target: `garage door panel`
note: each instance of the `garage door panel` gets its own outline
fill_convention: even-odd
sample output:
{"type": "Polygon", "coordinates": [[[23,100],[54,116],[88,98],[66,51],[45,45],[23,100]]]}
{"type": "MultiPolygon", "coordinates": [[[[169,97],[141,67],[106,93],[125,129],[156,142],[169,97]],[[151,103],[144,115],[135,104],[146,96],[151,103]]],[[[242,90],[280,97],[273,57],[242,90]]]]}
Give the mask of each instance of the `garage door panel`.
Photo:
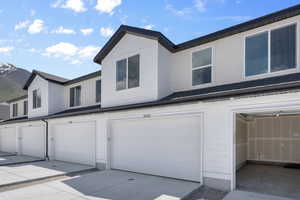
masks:
{"type": "Polygon", "coordinates": [[[201,163],[201,150],[200,117],[164,117],[165,118],[116,121],[112,123],[112,149],[111,162],[112,168],[152,174],[189,180],[200,181],[201,173],[200,167],[201,163]]]}
{"type": "Polygon", "coordinates": [[[42,126],[31,126],[27,127],[21,127],[20,130],[20,134],[21,138],[20,142],[21,152],[22,155],[26,155],[30,156],[43,158],[45,155],[45,128],[42,126]]]}
{"type": "Polygon", "coordinates": [[[16,134],[16,128],[3,128],[5,129],[0,129],[0,151],[5,152],[11,153],[15,153],[17,151],[16,148],[16,139],[17,141],[16,134]]]}
{"type": "Polygon", "coordinates": [[[90,165],[95,165],[95,122],[84,122],[82,123],[73,123],[54,125],[54,155],[56,160],[85,164],[90,165]]]}

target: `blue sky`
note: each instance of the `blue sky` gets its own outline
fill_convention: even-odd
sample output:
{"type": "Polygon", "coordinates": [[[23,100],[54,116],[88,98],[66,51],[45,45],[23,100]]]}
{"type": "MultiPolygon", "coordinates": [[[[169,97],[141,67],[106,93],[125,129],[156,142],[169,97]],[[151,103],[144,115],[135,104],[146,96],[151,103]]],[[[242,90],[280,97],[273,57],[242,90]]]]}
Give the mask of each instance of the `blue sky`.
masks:
{"type": "Polygon", "coordinates": [[[30,71],[36,69],[68,78],[74,78],[100,69],[99,65],[93,63],[93,58],[113,33],[121,24],[125,24],[160,31],[175,43],[180,43],[227,27],[276,11],[298,4],[298,0],[190,0],[76,0],[2,0],[0,4],[0,62],[9,62],[30,71]]]}

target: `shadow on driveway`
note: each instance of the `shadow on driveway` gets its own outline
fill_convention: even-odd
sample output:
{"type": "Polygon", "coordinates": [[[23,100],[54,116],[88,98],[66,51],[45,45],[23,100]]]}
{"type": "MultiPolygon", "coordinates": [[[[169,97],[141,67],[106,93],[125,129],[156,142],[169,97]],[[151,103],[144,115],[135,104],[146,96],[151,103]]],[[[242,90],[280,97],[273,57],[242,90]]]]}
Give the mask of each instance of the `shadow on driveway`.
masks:
{"type": "Polygon", "coordinates": [[[69,179],[59,182],[47,183],[52,187],[71,193],[78,195],[83,195],[93,199],[110,200],[179,200],[198,188],[200,187],[199,183],[154,176],[115,170],[107,170],[105,171],[92,173],[82,176],[69,179]]]}

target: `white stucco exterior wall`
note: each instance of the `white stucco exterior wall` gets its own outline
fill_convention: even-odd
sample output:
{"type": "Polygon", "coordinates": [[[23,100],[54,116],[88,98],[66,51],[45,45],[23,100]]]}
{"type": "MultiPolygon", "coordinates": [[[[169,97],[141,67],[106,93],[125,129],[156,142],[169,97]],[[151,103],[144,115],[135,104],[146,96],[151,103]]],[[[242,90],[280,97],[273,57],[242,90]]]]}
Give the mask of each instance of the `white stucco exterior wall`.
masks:
{"type": "Polygon", "coordinates": [[[11,102],[9,105],[10,113],[9,111],[10,115],[10,118],[17,118],[26,116],[28,115],[24,115],[24,101],[28,101],[27,97],[26,99],[22,99],[14,102],[11,102]],[[18,113],[16,114],[19,114],[15,117],[13,117],[13,104],[17,104],[16,103],[18,104],[18,113]]]}
{"type": "Polygon", "coordinates": [[[157,62],[158,58],[158,42],[155,40],[137,36],[129,34],[126,34],[112,50],[106,57],[103,61],[102,70],[102,107],[109,107],[114,106],[123,105],[153,101],[157,100],[158,86],[158,80],[157,76],[158,72],[158,66],[157,62]],[[141,55],[140,56],[140,86],[135,88],[128,89],[117,91],[116,88],[116,61],[133,56],[137,54],[141,55]]]}
{"type": "Polygon", "coordinates": [[[299,62],[300,64],[299,42],[297,42],[297,67],[294,69],[265,74],[249,77],[245,77],[244,63],[245,61],[245,37],[262,32],[267,30],[274,29],[297,23],[297,41],[299,41],[300,33],[300,16],[296,16],[291,18],[244,32],[237,34],[208,43],[192,48],[172,54],[171,81],[171,87],[172,91],[178,91],[196,89],[200,88],[232,83],[240,82],[257,79],[298,72],[300,72],[299,62]],[[213,60],[212,83],[203,85],[192,86],[192,52],[207,48],[212,46],[213,50],[213,60]]]}
{"type": "Polygon", "coordinates": [[[49,110],[49,114],[53,114],[64,110],[65,109],[64,100],[64,86],[50,82],[48,82],[48,90],[49,94],[48,98],[49,110]]]}
{"type": "Polygon", "coordinates": [[[64,97],[62,102],[64,103],[64,109],[75,108],[77,107],[70,107],[70,88],[78,86],[81,86],[81,106],[77,106],[80,107],[90,106],[95,105],[100,103],[98,102],[96,102],[96,81],[101,79],[100,76],[98,77],[92,78],[69,85],[64,86],[63,93],[64,93],[64,97]]]}
{"type": "Polygon", "coordinates": [[[28,116],[29,118],[41,116],[45,116],[49,114],[49,86],[48,81],[47,81],[39,76],[37,75],[30,85],[28,89],[28,116]],[[41,107],[39,108],[33,109],[33,91],[36,89],[40,89],[41,93],[41,107]]]}

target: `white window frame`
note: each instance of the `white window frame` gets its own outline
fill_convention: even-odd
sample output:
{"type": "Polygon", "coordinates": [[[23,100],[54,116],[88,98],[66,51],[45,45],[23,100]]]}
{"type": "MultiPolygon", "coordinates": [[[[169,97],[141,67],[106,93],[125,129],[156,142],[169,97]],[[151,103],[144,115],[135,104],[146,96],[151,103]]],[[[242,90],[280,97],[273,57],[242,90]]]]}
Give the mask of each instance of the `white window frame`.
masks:
{"type": "Polygon", "coordinates": [[[69,108],[72,109],[74,108],[83,107],[82,102],[82,85],[75,85],[77,86],[73,86],[69,88],[69,108]],[[80,87],[80,99],[79,97],[80,101],[80,105],[77,105],[71,106],[70,102],[71,94],[71,89],[74,88],[74,105],[75,103],[75,97],[77,93],[76,92],[75,88],[78,88],[76,87],[80,87]]]}
{"type": "Polygon", "coordinates": [[[290,73],[295,72],[299,70],[299,64],[298,66],[299,60],[299,54],[298,56],[299,50],[299,46],[298,42],[299,38],[299,24],[296,20],[295,22],[285,23],[285,24],[267,28],[263,30],[258,31],[254,33],[248,34],[244,36],[244,50],[243,54],[244,62],[243,66],[244,65],[243,69],[244,79],[248,80],[265,77],[269,77],[271,75],[278,75],[290,73]],[[292,25],[296,25],[296,67],[291,69],[287,69],[273,72],[271,72],[271,31],[287,27],[292,25]],[[247,76],[246,73],[246,39],[260,34],[264,33],[267,32],[268,34],[268,71],[265,73],[254,75],[247,76]]]}
{"type": "Polygon", "coordinates": [[[139,53],[133,53],[135,54],[118,59],[117,60],[115,63],[115,77],[117,74],[117,62],[121,61],[122,60],[126,60],[126,87],[124,89],[118,90],[117,89],[117,82],[115,79],[115,91],[119,92],[133,89],[137,89],[137,88],[141,87],[141,59],[142,61],[141,56],[141,54],[139,53]],[[128,60],[130,57],[134,57],[135,56],[139,56],[139,86],[131,88],[128,88],[128,60]]]}
{"type": "Polygon", "coordinates": [[[200,88],[209,86],[213,84],[214,82],[214,47],[212,46],[207,46],[199,48],[198,48],[194,50],[190,53],[190,58],[191,76],[191,80],[190,82],[192,87],[195,88],[200,88]],[[211,48],[212,50],[211,61],[211,65],[207,65],[194,68],[193,67],[193,53],[204,50],[208,49],[211,48]],[[209,83],[205,83],[197,85],[193,85],[193,71],[197,69],[209,68],[207,67],[211,67],[211,82],[209,83]]]}
{"type": "Polygon", "coordinates": [[[36,88],[38,89],[33,89],[32,92],[32,109],[36,110],[34,109],[40,109],[42,106],[42,92],[40,88],[36,88]],[[37,98],[35,101],[36,105],[36,107],[34,107],[34,99],[33,101],[34,97],[34,94],[33,96],[34,91],[37,91],[37,96],[39,91],[40,95],[40,99],[41,101],[40,106],[38,106],[37,102],[37,98]]]}

